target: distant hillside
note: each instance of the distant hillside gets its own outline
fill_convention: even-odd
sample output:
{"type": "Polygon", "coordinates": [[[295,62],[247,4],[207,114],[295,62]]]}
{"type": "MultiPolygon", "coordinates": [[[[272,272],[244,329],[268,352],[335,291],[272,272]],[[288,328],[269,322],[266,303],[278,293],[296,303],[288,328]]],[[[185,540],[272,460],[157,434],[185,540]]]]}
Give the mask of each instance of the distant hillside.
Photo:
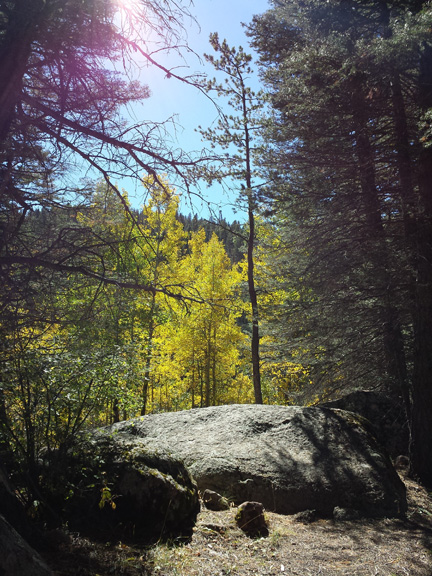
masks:
{"type": "Polygon", "coordinates": [[[192,216],[190,213],[186,215],[179,213],[177,216],[178,220],[182,223],[186,231],[195,232],[202,228],[206,231],[206,239],[209,240],[213,233],[223,242],[226,252],[233,263],[239,262],[243,257],[246,247],[246,243],[244,226],[237,221],[229,222],[223,218],[216,220],[200,218],[196,214],[192,216]]]}

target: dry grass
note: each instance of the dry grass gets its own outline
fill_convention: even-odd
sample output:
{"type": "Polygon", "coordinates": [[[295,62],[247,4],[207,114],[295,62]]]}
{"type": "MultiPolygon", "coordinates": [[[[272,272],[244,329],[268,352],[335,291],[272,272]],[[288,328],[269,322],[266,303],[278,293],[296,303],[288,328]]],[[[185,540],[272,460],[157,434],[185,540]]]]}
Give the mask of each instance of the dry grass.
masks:
{"type": "Polygon", "coordinates": [[[56,569],[55,576],[107,576],[111,575],[138,576],[273,576],[277,575],[304,576],[432,576],[432,499],[430,494],[416,483],[405,479],[408,488],[409,510],[406,521],[394,519],[346,521],[320,520],[307,524],[296,521],[294,517],[267,513],[270,533],[267,538],[250,539],[234,524],[235,508],[222,512],[201,511],[192,539],[187,545],[173,545],[161,544],[145,549],[127,545],[96,544],[78,537],[69,536],[48,559],[56,569]]]}

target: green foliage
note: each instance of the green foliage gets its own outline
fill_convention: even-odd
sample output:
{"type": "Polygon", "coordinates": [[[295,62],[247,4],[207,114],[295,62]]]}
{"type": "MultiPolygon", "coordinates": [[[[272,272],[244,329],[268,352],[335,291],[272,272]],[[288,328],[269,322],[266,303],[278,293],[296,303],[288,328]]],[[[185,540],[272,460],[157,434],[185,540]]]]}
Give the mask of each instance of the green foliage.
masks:
{"type": "Polygon", "coordinates": [[[281,286],[288,294],[294,287],[298,298],[287,300],[278,317],[284,321],[274,328],[283,348],[297,340],[308,354],[305,365],[314,367],[312,377],[324,377],[321,395],[339,388],[379,387],[398,400],[402,396],[412,433],[411,447],[414,467],[427,483],[432,482],[430,413],[432,406],[430,379],[432,351],[432,206],[431,199],[432,165],[428,120],[432,106],[430,79],[432,70],[431,7],[426,2],[319,1],[275,3],[273,10],[255,19],[250,31],[254,47],[259,51],[272,109],[264,136],[268,144],[262,160],[271,183],[266,193],[284,252],[277,261],[285,280],[281,286]]]}
{"type": "MultiPolygon", "coordinates": [[[[74,211],[73,225],[91,230],[96,242],[92,244],[91,257],[104,262],[105,276],[120,278],[124,284],[148,284],[153,291],[126,290],[122,285],[100,283],[96,279],[83,282],[74,277],[53,280],[49,283],[39,279],[38,292],[31,296],[36,309],[49,311],[49,316],[41,315],[36,323],[31,318],[32,310],[25,308],[26,301],[13,317],[11,301],[1,326],[4,336],[0,368],[1,396],[1,447],[3,455],[11,457],[10,466],[21,476],[30,475],[32,484],[28,497],[30,502],[38,492],[38,459],[42,449],[51,453],[62,448],[81,430],[156,410],[167,410],[234,401],[248,401],[249,379],[244,373],[246,337],[236,323],[244,308],[239,296],[243,276],[238,266],[231,263],[222,244],[214,235],[207,241],[203,228],[188,236],[177,216],[179,199],[166,181],[149,178],[143,181],[147,194],[147,202],[138,218],[124,211],[125,193],[121,201],[108,186],[101,184],[90,194],[88,206],[74,211]],[[171,292],[182,296],[173,299],[171,292]]],[[[29,230],[36,234],[52,229],[56,233],[57,211],[46,211],[29,220],[29,230]]],[[[102,492],[101,502],[110,504],[107,492],[102,492]]]]}
{"type": "Polygon", "coordinates": [[[109,505],[113,511],[114,510],[116,509],[116,505],[112,494],[110,488],[106,485],[105,484],[101,490],[101,499],[99,503],[99,509],[103,509],[105,505],[109,505]]]}
{"type": "Polygon", "coordinates": [[[249,85],[253,73],[251,65],[252,58],[241,46],[237,48],[229,46],[226,40],[220,41],[217,33],[210,34],[210,44],[219,57],[206,54],[205,58],[222,77],[222,81],[215,79],[209,80],[206,87],[207,92],[220,98],[224,98],[232,114],[221,114],[216,125],[208,129],[198,127],[204,139],[210,142],[213,148],[223,151],[219,156],[219,161],[209,167],[203,167],[199,174],[208,181],[228,182],[238,190],[240,202],[245,202],[247,207],[251,201],[254,206],[257,193],[253,180],[260,175],[258,168],[253,162],[253,156],[259,152],[257,129],[261,124],[261,116],[263,108],[263,92],[253,92],[249,85]]]}
{"type": "MultiPolygon", "coordinates": [[[[269,167],[269,177],[274,183],[267,193],[275,214],[274,229],[279,238],[280,252],[270,255],[279,273],[278,283],[286,291],[296,290],[297,297],[286,301],[282,307],[275,306],[275,331],[284,349],[297,342],[310,356],[303,361],[314,367],[314,377],[337,386],[369,387],[371,380],[386,387],[395,377],[393,353],[398,355],[402,374],[403,352],[388,349],[387,340],[406,337],[411,329],[408,313],[409,294],[405,290],[410,272],[410,246],[401,244],[410,191],[401,187],[395,169],[398,159],[394,113],[397,81],[403,77],[405,106],[414,111],[409,84],[415,81],[418,47],[425,37],[424,22],[401,10],[366,2],[324,3],[311,1],[301,6],[296,2],[278,7],[256,20],[252,33],[263,64],[274,113],[268,124],[266,135],[270,143],[265,162],[269,167]]],[[[407,133],[411,139],[416,129],[409,115],[407,133]]]]}

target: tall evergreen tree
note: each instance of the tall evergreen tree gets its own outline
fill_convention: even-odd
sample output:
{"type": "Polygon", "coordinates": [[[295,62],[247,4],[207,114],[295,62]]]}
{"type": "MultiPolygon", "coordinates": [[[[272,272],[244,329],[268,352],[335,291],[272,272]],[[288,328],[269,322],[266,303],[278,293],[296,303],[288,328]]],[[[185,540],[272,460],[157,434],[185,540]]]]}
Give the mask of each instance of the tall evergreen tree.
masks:
{"type": "Polygon", "coordinates": [[[382,386],[391,391],[395,386],[403,395],[412,430],[412,460],[415,471],[428,483],[432,483],[432,472],[430,350],[432,344],[430,304],[432,263],[429,238],[431,215],[431,148],[429,144],[430,83],[431,49],[429,29],[432,13],[427,3],[411,3],[411,11],[401,2],[310,1],[304,2],[274,2],[274,9],[253,22],[252,31],[255,47],[259,50],[266,80],[270,88],[274,113],[267,135],[271,147],[266,161],[275,183],[273,190],[274,210],[284,214],[293,245],[300,242],[305,265],[302,271],[296,270],[310,296],[308,335],[313,325],[327,356],[343,368],[352,368],[359,378],[362,371],[376,384],[383,375],[382,386]],[[323,313],[318,319],[316,302],[323,313]]]}

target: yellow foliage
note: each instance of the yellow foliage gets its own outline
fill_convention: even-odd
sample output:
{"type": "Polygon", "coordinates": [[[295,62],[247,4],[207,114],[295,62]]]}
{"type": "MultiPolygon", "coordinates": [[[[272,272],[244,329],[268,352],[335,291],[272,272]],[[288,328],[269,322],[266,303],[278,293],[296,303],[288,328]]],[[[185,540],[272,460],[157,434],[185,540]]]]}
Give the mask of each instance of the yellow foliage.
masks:
{"type": "Polygon", "coordinates": [[[178,303],[172,304],[168,321],[159,327],[154,342],[154,353],[152,403],[152,410],[177,409],[244,401],[249,401],[250,382],[243,372],[245,360],[241,353],[246,337],[235,321],[243,313],[243,305],[237,293],[244,277],[241,269],[232,266],[223,246],[215,235],[206,243],[204,229],[191,235],[189,243],[190,252],[181,262],[182,273],[188,293],[196,300],[185,304],[178,303]]]}
{"type": "Polygon", "coordinates": [[[293,405],[298,404],[298,396],[305,386],[309,386],[311,382],[309,370],[301,365],[287,361],[266,363],[263,368],[263,376],[266,381],[266,387],[271,390],[273,402],[285,405],[293,405]]]}

